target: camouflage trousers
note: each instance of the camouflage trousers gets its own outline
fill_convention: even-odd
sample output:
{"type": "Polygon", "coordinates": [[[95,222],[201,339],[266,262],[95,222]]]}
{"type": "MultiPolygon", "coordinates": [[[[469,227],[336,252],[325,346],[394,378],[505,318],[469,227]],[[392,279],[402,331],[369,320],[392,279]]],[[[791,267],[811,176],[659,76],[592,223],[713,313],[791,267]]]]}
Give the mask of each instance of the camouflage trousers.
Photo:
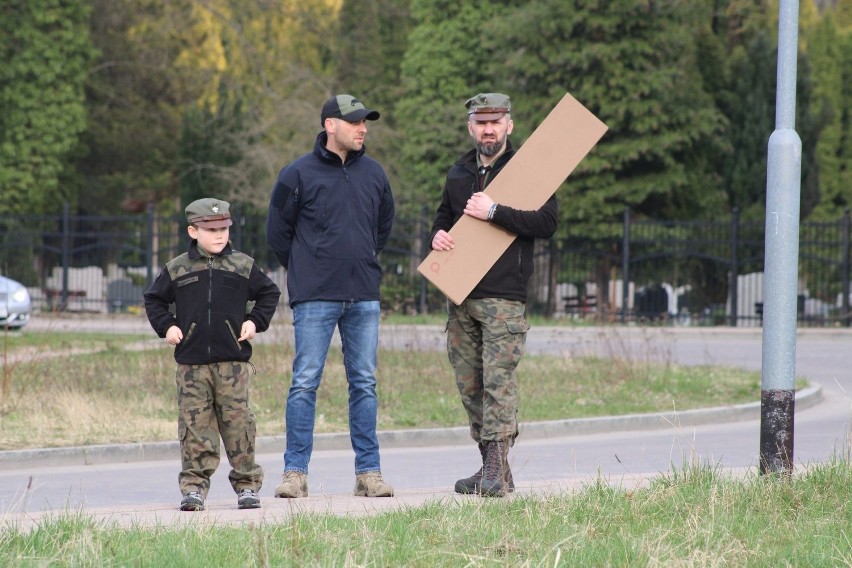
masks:
{"type": "Polygon", "coordinates": [[[263,478],[263,470],[255,461],[255,449],[256,427],[255,418],[249,406],[249,377],[250,363],[233,361],[204,365],[178,365],[176,373],[177,397],[179,411],[178,426],[181,454],[182,470],[179,475],[179,485],[182,495],[195,490],[206,496],[210,485],[210,479],[217,468],[220,460],[220,435],[232,470],[228,477],[235,492],[245,489],[260,490],[263,478]]]}
{"type": "Polygon", "coordinates": [[[518,434],[517,418],[519,395],[515,371],[524,353],[526,336],[529,326],[524,316],[525,304],[518,301],[495,298],[467,299],[459,307],[448,301],[447,346],[449,360],[454,370],[462,402],[468,416],[471,436],[477,443],[503,440],[512,445],[518,434]]]}

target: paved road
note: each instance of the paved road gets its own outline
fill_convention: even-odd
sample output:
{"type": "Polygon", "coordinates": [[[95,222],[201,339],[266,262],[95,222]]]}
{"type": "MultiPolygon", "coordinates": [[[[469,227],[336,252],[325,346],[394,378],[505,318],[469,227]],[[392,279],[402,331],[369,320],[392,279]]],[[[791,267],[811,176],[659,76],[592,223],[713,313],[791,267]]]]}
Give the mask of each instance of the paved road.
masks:
{"type": "MultiPolygon", "coordinates": [[[[599,478],[623,485],[640,484],[651,477],[688,463],[708,464],[735,472],[755,472],[759,450],[759,409],[733,423],[722,413],[705,417],[700,425],[683,425],[677,415],[649,422],[647,417],[592,430],[563,422],[551,431],[528,427],[510,454],[519,494],[571,489],[599,478]]],[[[282,466],[282,440],[268,440],[258,458],[268,474],[262,494],[264,508],[257,512],[236,511],[227,478],[227,464],[221,465],[215,476],[203,520],[221,523],[279,519],[297,510],[360,513],[418,503],[437,498],[454,499],[451,483],[477,469],[478,452],[458,429],[450,435],[421,435],[410,443],[425,447],[407,447],[405,434],[383,444],[382,464],[386,479],[396,487],[398,496],[391,499],[350,498],[353,482],[353,457],[350,449],[315,450],[311,465],[310,498],[292,501],[271,498],[282,466]],[[428,445],[431,437],[439,445],[428,445]]],[[[67,509],[82,509],[94,516],[130,524],[194,522],[174,510],[179,497],[176,486],[177,456],[172,459],[156,459],[139,462],[57,466],[23,465],[0,473],[0,521],[22,525],[37,523],[46,514],[67,509]]],[[[528,338],[528,352],[560,354],[569,357],[591,354],[691,364],[721,364],[759,370],[761,363],[761,334],[759,329],[689,328],[586,328],[534,327],[528,338]]],[[[797,465],[825,461],[836,455],[849,456],[852,389],[852,332],[845,330],[802,330],[797,335],[797,373],[820,385],[821,402],[806,409],[803,403],[796,413],[794,451],[797,465]]],[[[382,344],[389,347],[442,350],[443,338],[440,327],[383,327],[382,344]]],[[[123,318],[69,323],[77,330],[147,331],[144,320],[123,318]]],[[[267,335],[268,342],[288,340],[288,326],[280,326],[267,335]]],[[[64,324],[53,320],[50,329],[62,329],[64,324]]]]}

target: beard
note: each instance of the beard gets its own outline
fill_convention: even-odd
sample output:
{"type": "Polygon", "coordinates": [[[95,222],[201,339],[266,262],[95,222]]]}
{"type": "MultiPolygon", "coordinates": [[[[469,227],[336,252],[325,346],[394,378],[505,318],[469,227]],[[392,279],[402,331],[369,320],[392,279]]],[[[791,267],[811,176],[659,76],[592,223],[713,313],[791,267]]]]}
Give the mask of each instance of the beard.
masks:
{"type": "Polygon", "coordinates": [[[487,157],[491,157],[496,155],[502,151],[506,139],[505,138],[492,142],[478,142],[476,145],[477,150],[480,155],[487,157]]]}

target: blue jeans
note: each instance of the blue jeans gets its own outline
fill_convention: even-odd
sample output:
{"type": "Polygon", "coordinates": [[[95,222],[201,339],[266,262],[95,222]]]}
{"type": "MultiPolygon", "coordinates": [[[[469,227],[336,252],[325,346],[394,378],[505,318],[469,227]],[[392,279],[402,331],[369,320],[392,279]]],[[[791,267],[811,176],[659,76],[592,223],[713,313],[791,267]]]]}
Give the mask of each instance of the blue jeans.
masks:
{"type": "Polygon", "coordinates": [[[344,366],[349,387],[349,422],[351,443],[355,454],[355,474],[380,470],[379,446],[376,432],[377,410],[376,379],[375,375],[380,311],[379,301],[343,302],[335,301],[310,301],[297,303],[293,309],[293,322],[295,333],[295,353],[292,384],[289,390],[286,408],[286,447],[284,455],[285,471],[290,470],[307,473],[313,445],[317,390],[320,385],[326,359],[335,327],[339,329],[342,345],[344,366]]]}

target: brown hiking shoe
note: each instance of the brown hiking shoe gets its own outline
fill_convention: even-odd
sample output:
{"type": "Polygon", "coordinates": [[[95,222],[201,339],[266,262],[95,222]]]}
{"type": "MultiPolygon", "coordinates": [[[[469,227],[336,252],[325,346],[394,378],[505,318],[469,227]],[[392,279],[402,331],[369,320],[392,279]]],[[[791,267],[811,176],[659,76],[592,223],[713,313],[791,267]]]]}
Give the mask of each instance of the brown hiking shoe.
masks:
{"type": "Polygon", "coordinates": [[[282,482],[275,488],[275,497],[280,498],[299,498],[308,496],[307,474],[292,470],[286,470],[282,477],[282,482]]]}
{"type": "Polygon", "coordinates": [[[356,480],[354,496],[379,497],[392,497],[394,493],[393,488],[383,480],[381,473],[376,471],[356,475],[356,480]]]}

